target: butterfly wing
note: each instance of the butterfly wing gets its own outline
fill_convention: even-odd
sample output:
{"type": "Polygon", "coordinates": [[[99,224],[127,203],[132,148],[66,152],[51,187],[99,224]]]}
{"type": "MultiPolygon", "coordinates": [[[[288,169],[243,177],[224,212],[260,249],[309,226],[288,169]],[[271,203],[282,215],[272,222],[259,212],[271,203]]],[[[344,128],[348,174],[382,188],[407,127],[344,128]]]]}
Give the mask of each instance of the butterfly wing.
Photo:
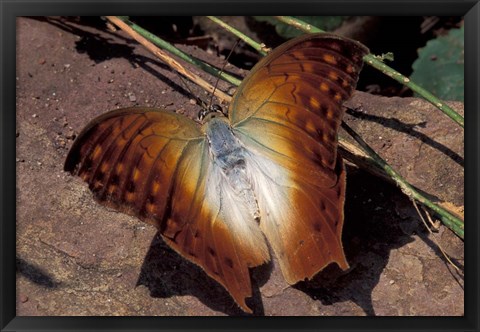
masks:
{"type": "Polygon", "coordinates": [[[260,225],[279,260],[280,266],[287,281],[292,284],[313,276],[331,262],[335,262],[343,269],[348,268],[341,241],[345,192],[345,173],[342,160],[337,155],[337,132],[343,116],[342,104],[353,93],[362,64],[362,57],[369,52],[364,46],[356,42],[329,34],[310,34],[295,39],[280,46],[255,66],[237,91],[229,109],[229,116],[235,133],[250,152],[249,162],[251,173],[258,194],[261,217],[260,225]]]}
{"type": "Polygon", "coordinates": [[[65,163],[65,170],[80,176],[88,185],[98,202],[135,216],[156,226],[167,243],[179,253],[205,270],[207,274],[225,287],[240,306],[247,312],[251,312],[244,299],[251,296],[251,285],[248,267],[257,266],[269,259],[266,246],[262,253],[251,249],[252,244],[237,236],[235,226],[231,221],[235,213],[241,210],[241,206],[234,210],[221,204],[225,195],[222,179],[212,164],[208,152],[208,144],[201,131],[193,121],[175,113],[155,109],[141,108],[130,108],[109,112],[93,120],[82,132],[73,144],[65,163]]]}

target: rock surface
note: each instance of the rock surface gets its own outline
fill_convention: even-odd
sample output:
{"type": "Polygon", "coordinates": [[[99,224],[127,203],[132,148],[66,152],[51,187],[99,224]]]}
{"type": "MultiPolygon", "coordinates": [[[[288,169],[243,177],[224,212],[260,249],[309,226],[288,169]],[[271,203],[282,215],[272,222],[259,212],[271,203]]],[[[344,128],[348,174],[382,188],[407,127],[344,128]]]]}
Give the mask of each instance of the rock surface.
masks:
{"type": "MultiPolygon", "coordinates": [[[[165,245],[154,228],[134,218],[98,205],[84,183],[62,171],[65,157],[75,137],[90,119],[112,109],[137,105],[164,107],[193,117],[198,108],[190,102],[191,97],[179,77],[121,32],[114,32],[65,19],[19,18],[17,22],[17,279],[17,316],[57,316],[61,315],[120,316],[243,315],[226,292],[194,265],[186,261],[165,245]]],[[[327,316],[398,315],[453,316],[464,315],[464,273],[457,273],[445,260],[435,243],[440,243],[463,271],[463,242],[443,226],[433,236],[427,232],[411,203],[396,187],[353,167],[349,167],[345,213],[344,246],[351,269],[343,273],[332,265],[311,280],[288,287],[275,263],[252,270],[254,296],[251,301],[256,315],[327,316]]],[[[417,99],[384,98],[358,93],[349,104],[353,109],[345,118],[371,145],[412,183],[426,192],[453,205],[461,212],[463,205],[463,131],[430,105],[417,99]]],[[[218,66],[223,61],[189,46],[189,52],[218,66]]],[[[462,109],[462,104],[452,104],[457,109],[462,109]]]]}

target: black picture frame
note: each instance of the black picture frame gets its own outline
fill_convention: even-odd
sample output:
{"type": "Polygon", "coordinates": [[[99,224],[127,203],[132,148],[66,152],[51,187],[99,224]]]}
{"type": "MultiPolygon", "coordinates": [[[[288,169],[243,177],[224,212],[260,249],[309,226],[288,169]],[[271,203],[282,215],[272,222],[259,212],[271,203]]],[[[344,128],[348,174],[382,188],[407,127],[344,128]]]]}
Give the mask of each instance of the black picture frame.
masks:
{"type": "Polygon", "coordinates": [[[0,3],[1,19],[1,106],[0,116],[1,136],[0,165],[1,177],[0,182],[1,192],[0,209],[2,216],[0,226],[0,275],[0,331],[55,330],[147,331],[152,330],[172,331],[185,330],[289,330],[386,330],[405,331],[426,330],[477,331],[479,327],[479,294],[478,279],[479,253],[478,201],[479,133],[480,123],[478,114],[479,106],[479,25],[480,7],[478,1],[425,1],[209,1],[139,1],[135,2],[111,1],[86,2],[78,1],[4,1],[0,3]],[[466,155],[465,176],[466,261],[465,266],[465,317],[324,317],[320,318],[302,317],[227,317],[223,318],[185,317],[15,317],[15,188],[15,68],[16,16],[76,15],[148,15],[152,13],[163,15],[264,15],[268,14],[283,15],[393,15],[465,15],[465,119],[465,151],[466,155]]]}

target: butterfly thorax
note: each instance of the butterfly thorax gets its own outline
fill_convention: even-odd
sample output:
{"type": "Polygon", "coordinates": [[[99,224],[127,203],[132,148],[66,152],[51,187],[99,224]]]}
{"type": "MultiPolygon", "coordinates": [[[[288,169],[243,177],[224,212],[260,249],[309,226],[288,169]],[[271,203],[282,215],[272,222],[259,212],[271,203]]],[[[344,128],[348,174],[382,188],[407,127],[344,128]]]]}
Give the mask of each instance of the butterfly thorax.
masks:
{"type": "Polygon", "coordinates": [[[209,145],[209,150],[214,166],[219,168],[236,196],[244,201],[253,215],[254,219],[258,219],[260,215],[256,197],[253,189],[252,182],[248,174],[246,159],[247,152],[233,132],[225,117],[216,117],[209,120],[205,127],[205,132],[209,145]]]}

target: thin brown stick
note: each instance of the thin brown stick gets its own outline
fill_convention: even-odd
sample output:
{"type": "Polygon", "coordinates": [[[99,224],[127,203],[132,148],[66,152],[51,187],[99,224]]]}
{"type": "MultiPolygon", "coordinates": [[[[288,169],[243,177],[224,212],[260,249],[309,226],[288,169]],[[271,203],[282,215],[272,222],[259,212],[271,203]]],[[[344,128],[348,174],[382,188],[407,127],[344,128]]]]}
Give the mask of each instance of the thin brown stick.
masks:
{"type": "Polygon", "coordinates": [[[423,207],[422,206],[423,211],[424,211],[427,218],[433,230],[435,230],[435,232],[438,232],[439,230],[440,224],[441,224],[439,220],[436,220],[436,222],[434,222],[429,212],[423,207]]]}
{"type": "Polygon", "coordinates": [[[173,69],[193,82],[200,86],[207,91],[214,94],[218,98],[222,101],[228,103],[231,101],[231,97],[227,94],[220,90],[215,90],[213,86],[204,80],[200,77],[186,70],[181,64],[166,53],[157,47],[152,43],[142,36],[136,32],[125,23],[121,20],[114,16],[106,16],[107,19],[129,35],[160,59],[173,69]]]}
{"type": "MultiPolygon", "coordinates": [[[[461,272],[460,268],[455,265],[451,260],[448,255],[444,250],[438,241],[433,237],[432,238],[433,242],[436,244],[443,255],[448,262],[449,263],[458,271],[456,272],[461,272]]],[[[411,199],[412,202],[420,218],[427,229],[432,236],[433,236],[433,233],[422,215],[414,199],[411,199]]]]}

